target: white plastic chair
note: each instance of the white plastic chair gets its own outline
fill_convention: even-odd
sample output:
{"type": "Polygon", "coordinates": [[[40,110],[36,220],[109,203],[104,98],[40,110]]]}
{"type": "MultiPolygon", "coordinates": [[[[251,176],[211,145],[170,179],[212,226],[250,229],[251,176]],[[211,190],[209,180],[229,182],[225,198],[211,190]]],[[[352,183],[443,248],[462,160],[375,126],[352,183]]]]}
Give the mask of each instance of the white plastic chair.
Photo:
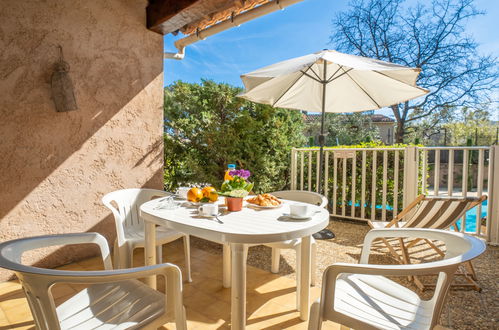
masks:
{"type": "MultiPolygon", "coordinates": [[[[131,268],[133,259],[133,252],[135,248],[144,247],[145,243],[144,224],[139,215],[141,205],[146,202],[158,197],[166,197],[171,195],[164,191],[149,189],[136,189],[125,189],[112,192],[105,195],[102,199],[103,204],[111,210],[114,216],[116,228],[117,236],[114,246],[114,254],[115,264],[117,268],[131,268]]],[[[189,236],[174,230],[166,228],[161,226],[156,229],[157,235],[156,239],[157,249],[157,263],[162,263],[162,245],[173,241],[179,238],[183,238],[187,281],[191,282],[190,255],[190,241],[189,236]]]]}
{"type": "Polygon", "coordinates": [[[323,277],[321,298],[312,304],[309,326],[309,330],[320,329],[323,321],[330,320],[348,327],[359,329],[434,329],[437,325],[445,299],[454,275],[460,264],[471,260],[477,257],[485,251],[485,243],[477,238],[459,233],[434,229],[392,228],[390,229],[373,229],[366,235],[359,264],[336,263],[328,267],[325,271],[323,277]],[[368,264],[372,241],[380,238],[423,238],[442,241],[446,247],[446,252],[443,260],[421,264],[401,265],[382,265],[368,264]],[[438,274],[437,283],[433,297],[426,301],[421,299],[416,293],[383,276],[431,275],[438,274]]]}
{"type": "MultiPolygon", "coordinates": [[[[280,191],[272,192],[271,194],[281,199],[291,200],[294,201],[312,204],[324,208],[326,207],[328,202],[326,197],[315,192],[296,190],[291,190],[287,191],[280,191]]],[[[271,272],[278,273],[280,260],[280,249],[293,249],[296,251],[297,269],[300,269],[301,257],[300,253],[301,249],[301,238],[289,240],[280,242],[264,244],[272,248],[272,257],[271,272]]],[[[311,284],[315,287],[316,279],[316,241],[312,236],[311,243],[311,267],[312,271],[311,278],[311,284]]],[[[299,281],[298,276],[297,279],[299,281]]]]}
{"type": "Polygon", "coordinates": [[[131,269],[113,270],[107,240],[98,233],[80,233],[74,234],[53,235],[19,239],[0,243],[0,267],[14,271],[21,283],[30,307],[37,329],[46,330],[73,329],[87,330],[92,329],[156,329],[173,319],[178,329],[187,329],[182,297],[182,278],[180,269],[171,263],[131,269]],[[105,271],[74,271],[46,269],[23,265],[20,258],[27,251],[45,247],[72,244],[96,244],[100,249],[105,271]],[[56,308],[51,289],[57,283],[67,283],[90,284],[88,288],[81,291],[56,308]],[[158,274],[165,277],[166,295],[151,288],[136,279],[158,274]]]}
{"type": "MultiPolygon", "coordinates": [[[[280,253],[280,249],[292,249],[296,251],[296,272],[297,284],[300,280],[301,249],[301,238],[265,244],[264,245],[272,248],[271,273],[279,273],[280,253]]],[[[278,198],[312,204],[323,208],[327,206],[327,198],[317,193],[308,191],[296,190],[290,190],[286,191],[278,191],[270,193],[278,198]]],[[[224,287],[230,287],[230,249],[228,245],[224,245],[224,287]]],[[[311,241],[311,285],[315,287],[316,281],[316,255],[317,245],[315,240],[312,236],[311,241]]],[[[297,285],[297,308],[299,311],[299,296],[299,285],[297,285]]]]}

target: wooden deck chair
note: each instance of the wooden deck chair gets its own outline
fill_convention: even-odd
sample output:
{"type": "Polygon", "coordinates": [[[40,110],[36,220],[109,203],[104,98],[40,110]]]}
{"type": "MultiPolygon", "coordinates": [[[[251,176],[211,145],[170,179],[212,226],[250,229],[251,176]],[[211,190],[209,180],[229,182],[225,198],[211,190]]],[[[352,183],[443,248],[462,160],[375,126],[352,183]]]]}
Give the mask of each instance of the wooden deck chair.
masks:
{"type": "MultiPolygon", "coordinates": [[[[446,197],[434,196],[431,197],[421,194],[391,221],[368,221],[369,226],[374,229],[381,228],[425,228],[446,230],[452,227],[458,232],[456,222],[465,215],[467,211],[482,203],[488,197],[484,195],[477,197],[446,197]]],[[[406,243],[401,239],[399,239],[401,253],[399,254],[391,243],[387,239],[382,239],[390,252],[400,263],[409,264],[410,260],[408,249],[412,247],[422,240],[423,240],[440,255],[444,257],[444,252],[434,244],[431,240],[425,239],[415,239],[406,243]]],[[[454,284],[455,287],[471,287],[478,291],[482,290],[476,282],[477,278],[471,261],[463,264],[465,269],[457,274],[464,276],[468,283],[464,284],[454,284]]],[[[419,279],[414,278],[415,283],[419,289],[424,290],[425,286],[419,279]]]]}

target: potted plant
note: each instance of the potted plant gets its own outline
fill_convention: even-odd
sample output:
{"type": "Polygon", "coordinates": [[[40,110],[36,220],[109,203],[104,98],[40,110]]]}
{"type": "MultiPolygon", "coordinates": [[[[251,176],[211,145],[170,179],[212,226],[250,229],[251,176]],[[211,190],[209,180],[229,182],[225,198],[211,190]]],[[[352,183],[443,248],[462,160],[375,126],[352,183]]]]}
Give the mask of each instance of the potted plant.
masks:
{"type": "Polygon", "coordinates": [[[253,183],[249,182],[248,179],[251,174],[248,170],[240,169],[242,170],[233,170],[229,172],[230,178],[229,180],[225,180],[220,189],[219,195],[225,196],[226,200],[226,204],[229,211],[241,211],[243,203],[243,198],[247,196],[253,187],[253,183]]]}

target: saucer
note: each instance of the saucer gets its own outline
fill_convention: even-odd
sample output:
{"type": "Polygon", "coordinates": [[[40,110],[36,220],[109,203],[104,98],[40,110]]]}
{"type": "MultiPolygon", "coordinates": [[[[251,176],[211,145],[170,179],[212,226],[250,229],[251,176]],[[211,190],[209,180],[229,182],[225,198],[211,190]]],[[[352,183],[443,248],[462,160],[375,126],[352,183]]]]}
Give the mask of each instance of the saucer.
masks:
{"type": "Polygon", "coordinates": [[[200,217],[209,218],[215,218],[219,215],[218,214],[214,215],[207,215],[200,213],[198,213],[199,218],[200,217]]]}
{"type": "Polygon", "coordinates": [[[296,220],[302,220],[311,219],[313,214],[314,213],[304,216],[302,216],[292,215],[288,213],[283,214],[285,217],[296,220]]]}
{"type": "Polygon", "coordinates": [[[300,220],[309,219],[312,217],[312,214],[303,216],[300,216],[288,214],[287,216],[292,219],[300,220]]]}

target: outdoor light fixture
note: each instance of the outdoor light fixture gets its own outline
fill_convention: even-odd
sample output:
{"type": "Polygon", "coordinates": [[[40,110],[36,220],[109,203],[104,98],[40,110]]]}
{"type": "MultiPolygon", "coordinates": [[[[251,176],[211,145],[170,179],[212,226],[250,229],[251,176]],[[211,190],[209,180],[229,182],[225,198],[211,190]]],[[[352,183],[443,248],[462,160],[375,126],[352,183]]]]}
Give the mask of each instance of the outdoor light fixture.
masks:
{"type": "Polygon", "coordinates": [[[62,47],[58,45],[59,49],[59,60],[54,66],[53,72],[51,77],[51,81],[52,97],[54,101],[56,108],[56,112],[63,112],[77,110],[77,105],[74,90],[73,84],[70,78],[69,73],[70,67],[68,63],[64,61],[62,47]]]}

